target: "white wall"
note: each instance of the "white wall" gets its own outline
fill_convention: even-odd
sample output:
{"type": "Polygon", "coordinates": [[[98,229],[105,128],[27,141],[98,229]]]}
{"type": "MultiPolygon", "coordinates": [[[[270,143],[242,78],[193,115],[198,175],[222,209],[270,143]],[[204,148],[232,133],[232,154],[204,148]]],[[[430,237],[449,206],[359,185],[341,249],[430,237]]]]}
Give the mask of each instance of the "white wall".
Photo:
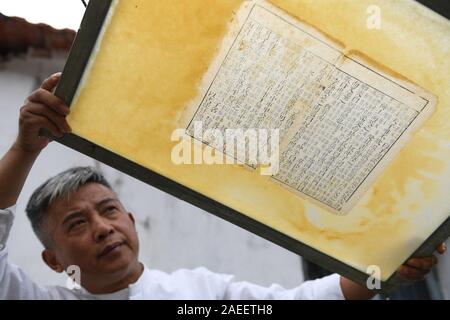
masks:
{"type": "MultiPolygon", "coordinates": [[[[199,266],[205,266],[213,271],[237,275],[237,279],[249,281],[263,285],[278,283],[286,287],[296,286],[303,281],[300,257],[225,221],[136,180],[56,143],[51,143],[43,152],[32,170],[18,202],[17,214],[8,245],[10,253],[10,260],[24,269],[29,276],[39,284],[65,284],[65,277],[54,273],[44,265],[40,257],[42,247],[34,235],[24,212],[24,208],[32,191],[49,177],[73,166],[87,165],[100,166],[113,185],[127,208],[136,215],[141,245],[141,260],[150,267],[169,272],[181,268],[193,268],[199,266]]],[[[1,130],[0,155],[4,154],[15,139],[19,109],[25,99],[40,83],[42,79],[55,72],[62,70],[63,59],[48,60],[44,59],[20,58],[0,65],[0,126],[1,130]]]]}

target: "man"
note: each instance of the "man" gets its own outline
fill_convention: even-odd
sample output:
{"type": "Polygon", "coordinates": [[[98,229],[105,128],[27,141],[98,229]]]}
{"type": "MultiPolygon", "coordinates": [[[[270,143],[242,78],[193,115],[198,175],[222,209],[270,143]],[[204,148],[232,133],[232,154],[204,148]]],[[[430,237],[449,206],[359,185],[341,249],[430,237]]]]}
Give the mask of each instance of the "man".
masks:
{"type": "MultiPolygon", "coordinates": [[[[40,129],[46,129],[58,138],[71,131],[66,119],[71,110],[52,93],[60,78],[60,74],[55,74],[43,82],[41,88],[32,93],[20,111],[19,132],[16,141],[0,161],[0,210],[0,244],[0,299],[218,299],[367,299],[373,296],[371,291],[335,274],[315,281],[310,281],[290,290],[275,285],[265,288],[246,282],[234,282],[232,276],[216,274],[203,268],[192,270],[179,270],[169,275],[159,271],[147,269],[138,259],[139,243],[132,214],[127,212],[103,176],[91,168],[76,168],[68,170],[50,179],[36,190],[30,199],[26,209],[34,231],[44,246],[42,257],[45,263],[53,270],[60,273],[75,265],[80,269],[82,290],[71,290],[61,287],[38,287],[18,268],[8,263],[6,245],[8,235],[11,228],[15,204],[31,167],[41,151],[49,144],[49,139],[39,135],[40,129]]],[[[426,258],[412,259],[398,271],[407,280],[421,280],[437,262],[435,256],[426,258]]],[[[446,249],[441,245],[437,250],[442,254],[446,249]]]]}

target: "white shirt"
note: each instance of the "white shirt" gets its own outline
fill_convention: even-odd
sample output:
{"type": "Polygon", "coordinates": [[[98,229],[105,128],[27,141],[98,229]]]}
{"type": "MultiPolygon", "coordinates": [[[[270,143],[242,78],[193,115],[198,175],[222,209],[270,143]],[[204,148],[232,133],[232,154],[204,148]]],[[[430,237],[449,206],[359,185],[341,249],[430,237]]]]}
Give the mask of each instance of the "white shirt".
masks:
{"type": "Polygon", "coordinates": [[[101,295],[93,295],[83,289],[73,290],[59,286],[49,286],[43,287],[36,284],[19,268],[9,263],[6,242],[13,223],[15,206],[5,210],[0,210],[0,299],[110,299],[133,300],[148,299],[170,299],[189,300],[194,299],[211,300],[218,299],[223,300],[228,299],[237,300],[246,299],[250,300],[259,299],[344,299],[340,285],[340,277],[336,274],[320,279],[312,281],[308,281],[293,289],[285,289],[279,285],[274,284],[269,287],[263,287],[247,282],[237,282],[232,275],[227,275],[214,273],[202,267],[192,270],[180,269],[170,274],[156,270],[151,270],[145,267],[143,273],[136,283],[132,284],[126,289],[111,294],[101,295]]]}

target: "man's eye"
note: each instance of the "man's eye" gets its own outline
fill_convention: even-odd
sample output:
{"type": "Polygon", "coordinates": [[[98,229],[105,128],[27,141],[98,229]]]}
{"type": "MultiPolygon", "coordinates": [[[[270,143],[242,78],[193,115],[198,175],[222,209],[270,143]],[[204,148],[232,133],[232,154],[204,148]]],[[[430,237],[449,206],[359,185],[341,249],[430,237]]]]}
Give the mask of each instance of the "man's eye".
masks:
{"type": "Polygon", "coordinates": [[[116,207],[115,207],[111,206],[113,207],[108,207],[106,210],[107,213],[113,213],[117,211],[116,207]]]}
{"type": "Polygon", "coordinates": [[[79,221],[75,221],[72,225],[71,223],[69,230],[71,230],[84,224],[85,222],[85,220],[77,220],[79,221]]]}

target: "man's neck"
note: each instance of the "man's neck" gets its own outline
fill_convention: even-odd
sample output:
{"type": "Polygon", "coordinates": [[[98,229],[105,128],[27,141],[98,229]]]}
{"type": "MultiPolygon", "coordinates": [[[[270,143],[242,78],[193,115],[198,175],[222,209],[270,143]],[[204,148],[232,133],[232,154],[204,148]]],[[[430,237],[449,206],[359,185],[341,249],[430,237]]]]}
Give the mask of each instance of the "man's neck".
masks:
{"type": "Polygon", "coordinates": [[[142,263],[138,262],[126,272],[122,272],[119,274],[109,275],[106,277],[102,277],[100,282],[97,276],[95,279],[82,279],[82,284],[85,289],[92,294],[109,294],[114,293],[127,288],[132,284],[136,283],[139,279],[143,273],[144,267],[142,263]]]}

